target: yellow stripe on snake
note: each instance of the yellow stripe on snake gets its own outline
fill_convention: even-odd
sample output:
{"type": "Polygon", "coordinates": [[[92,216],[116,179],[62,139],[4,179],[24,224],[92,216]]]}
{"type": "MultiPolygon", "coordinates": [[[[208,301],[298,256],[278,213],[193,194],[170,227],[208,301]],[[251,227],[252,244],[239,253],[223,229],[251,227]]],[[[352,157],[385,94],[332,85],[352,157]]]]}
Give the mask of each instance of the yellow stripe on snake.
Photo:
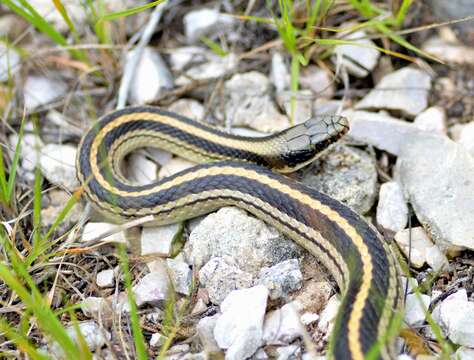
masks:
{"type": "Polygon", "coordinates": [[[314,255],[330,272],[337,282],[342,295],[342,300],[328,348],[328,358],[361,360],[368,357],[375,359],[394,359],[394,340],[388,333],[392,322],[402,303],[397,261],[391,250],[374,228],[348,207],[328,196],[279,174],[293,171],[311,162],[324,150],[344,135],[348,129],[347,119],[336,116],[324,116],[312,119],[276,134],[260,138],[250,138],[231,135],[175,114],[153,107],[134,107],[110,113],[98,121],[82,139],[77,159],[77,173],[87,197],[98,210],[115,219],[127,220],[153,215],[156,224],[166,224],[184,220],[211,212],[223,206],[232,205],[240,207],[278,229],[314,255]],[[203,164],[148,185],[134,185],[128,182],[121,172],[120,165],[124,157],[133,150],[144,146],[155,146],[203,164]]]}

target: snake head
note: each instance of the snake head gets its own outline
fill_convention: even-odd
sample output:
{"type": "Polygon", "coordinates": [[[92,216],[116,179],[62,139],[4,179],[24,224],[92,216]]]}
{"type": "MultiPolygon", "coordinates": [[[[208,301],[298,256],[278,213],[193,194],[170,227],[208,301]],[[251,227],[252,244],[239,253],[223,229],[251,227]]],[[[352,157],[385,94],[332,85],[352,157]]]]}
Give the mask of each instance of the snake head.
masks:
{"type": "Polygon", "coordinates": [[[285,142],[286,150],[282,152],[282,159],[286,166],[275,170],[284,173],[292,172],[305,166],[311,162],[348,132],[349,128],[349,122],[345,117],[334,115],[318,115],[300,124],[285,130],[279,134],[285,142]]]}

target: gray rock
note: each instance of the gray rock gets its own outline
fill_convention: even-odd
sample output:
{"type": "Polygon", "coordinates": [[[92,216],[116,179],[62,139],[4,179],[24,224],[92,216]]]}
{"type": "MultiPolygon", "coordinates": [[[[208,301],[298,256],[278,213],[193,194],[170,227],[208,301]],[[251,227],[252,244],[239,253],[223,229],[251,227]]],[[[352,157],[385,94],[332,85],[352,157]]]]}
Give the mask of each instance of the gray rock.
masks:
{"type": "Polygon", "coordinates": [[[168,259],[166,260],[169,271],[169,274],[175,290],[180,294],[187,296],[189,296],[191,291],[192,279],[192,272],[188,265],[184,262],[176,259],[168,259]]]}
{"type": "Polygon", "coordinates": [[[292,302],[283,306],[279,309],[269,312],[265,317],[263,331],[263,339],[266,345],[288,345],[303,334],[305,331],[304,327],[300,320],[300,316],[297,309],[302,306],[296,302],[292,302]]]}
{"type": "MultiPolygon", "coordinates": [[[[53,225],[56,221],[60,213],[64,210],[64,206],[71,197],[67,192],[60,189],[51,189],[47,194],[50,201],[48,205],[41,210],[42,225],[47,228],[53,225]]],[[[72,226],[76,225],[83,215],[84,207],[81,202],[77,202],[70,210],[65,217],[57,227],[57,233],[62,234],[71,228],[72,226]]]]}
{"type": "Polygon", "coordinates": [[[274,86],[277,93],[281,92],[290,88],[290,82],[291,80],[289,71],[284,58],[282,54],[276,51],[272,56],[270,79],[274,86]]]}
{"type": "Polygon", "coordinates": [[[395,234],[395,240],[406,257],[410,259],[410,264],[417,268],[422,267],[426,262],[428,249],[433,252],[438,252],[440,257],[444,256],[436,245],[431,241],[423,227],[412,227],[414,228],[401,230],[395,234]],[[410,248],[410,239],[411,241],[411,251],[410,248]]]}
{"type": "Polygon", "coordinates": [[[182,224],[177,223],[168,225],[156,227],[144,227],[141,234],[141,255],[157,254],[163,256],[170,256],[172,249],[172,245],[174,240],[182,230],[182,224]]]}
{"type": "Polygon", "coordinates": [[[279,360],[296,360],[300,358],[301,354],[301,348],[297,345],[290,345],[286,346],[278,347],[276,350],[277,355],[276,359],[279,360]]]}
{"type": "Polygon", "coordinates": [[[367,35],[365,31],[361,30],[357,30],[344,37],[344,40],[350,41],[354,44],[337,45],[334,49],[335,58],[333,62],[341,61],[343,66],[353,75],[362,78],[367,76],[376,66],[380,55],[379,51],[375,48],[375,44],[369,39],[367,39],[367,35]]]}
{"type": "Polygon", "coordinates": [[[171,104],[168,108],[169,110],[177,113],[183,116],[190,118],[194,120],[199,121],[203,120],[206,112],[204,106],[199,102],[195,100],[191,99],[179,99],[171,104]]]}
{"type": "Polygon", "coordinates": [[[406,298],[405,305],[405,314],[404,319],[406,324],[410,327],[418,327],[423,325],[429,305],[431,300],[428,295],[420,294],[408,294],[406,298]]]}
{"type": "Polygon", "coordinates": [[[266,267],[261,270],[258,279],[256,283],[267,287],[270,292],[270,298],[273,300],[280,298],[286,298],[290,292],[301,288],[303,280],[303,276],[300,269],[299,262],[297,259],[290,259],[277,264],[271,267],[266,267]]]}
{"type": "Polygon", "coordinates": [[[149,342],[150,346],[150,347],[157,348],[161,347],[166,341],[167,339],[168,338],[159,333],[154,333],[154,335],[153,333],[149,342]]]}
{"type": "Polygon", "coordinates": [[[115,282],[114,270],[112,269],[108,269],[102,271],[97,274],[96,279],[97,286],[104,288],[109,287],[113,287],[115,282]]]}
{"type": "Polygon", "coordinates": [[[193,46],[186,46],[173,49],[169,55],[170,61],[170,66],[174,72],[181,72],[193,64],[203,63],[208,62],[209,58],[216,58],[217,56],[209,50],[203,47],[193,46]]]}
{"type": "MultiPolygon", "coordinates": [[[[224,258],[218,257],[214,257],[201,268],[199,275],[201,285],[205,287],[209,295],[211,302],[215,304],[220,304],[225,299],[228,294],[237,289],[249,288],[253,282],[253,276],[249,273],[241,270],[235,265],[227,263],[224,258]]],[[[228,259],[230,263],[233,260],[228,259]]]]}
{"type": "Polygon", "coordinates": [[[197,334],[200,340],[203,347],[208,353],[221,351],[214,337],[214,329],[216,325],[217,319],[221,316],[218,314],[214,315],[209,317],[205,317],[200,319],[196,327],[197,334]]]}
{"type": "MultiPolygon", "coordinates": [[[[164,61],[156,50],[150,47],[145,47],[143,51],[130,86],[130,99],[133,104],[142,105],[155,99],[165,90],[173,88],[174,84],[173,77],[164,61]]],[[[131,58],[135,56],[135,50],[131,50],[127,55],[126,61],[130,61],[131,58]]]]}
{"type": "Polygon", "coordinates": [[[466,150],[470,153],[473,158],[474,156],[474,121],[462,126],[457,142],[466,148],[466,150]]]}
{"type": "Polygon", "coordinates": [[[408,217],[408,207],[404,198],[402,189],[398,183],[394,181],[390,181],[381,185],[379,195],[379,199],[376,216],[378,225],[382,227],[385,230],[394,233],[404,229],[407,223],[408,217]]]}
{"type": "Polygon", "coordinates": [[[226,360],[239,360],[244,359],[255,353],[262,343],[263,328],[263,324],[268,295],[268,290],[263,286],[259,285],[252,288],[246,289],[236,290],[230,293],[222,303],[221,308],[222,314],[217,320],[214,332],[214,336],[218,344],[221,349],[227,349],[226,356],[226,360]]]}
{"type": "Polygon", "coordinates": [[[0,82],[6,82],[9,78],[14,76],[16,72],[18,72],[20,68],[20,61],[21,59],[18,53],[13,48],[8,46],[2,42],[0,45],[0,82]]]}
{"type": "Polygon", "coordinates": [[[81,242],[88,242],[95,239],[103,237],[102,241],[107,242],[120,243],[125,244],[128,242],[124,231],[118,231],[119,227],[115,224],[108,223],[102,222],[88,222],[84,227],[83,232],[81,238],[81,242]],[[112,235],[103,236],[110,233],[112,235]]]}
{"type": "Polygon", "coordinates": [[[161,272],[151,272],[143,277],[132,289],[135,296],[136,303],[138,307],[139,307],[145,304],[160,305],[167,298],[169,289],[169,281],[168,274],[161,272]]]}
{"type": "Polygon", "coordinates": [[[307,326],[317,322],[319,319],[319,315],[315,313],[310,312],[306,312],[301,315],[300,320],[303,325],[307,326]]]}
{"type": "Polygon", "coordinates": [[[418,114],[414,120],[414,125],[421,130],[443,135],[447,134],[446,118],[446,114],[443,108],[439,107],[430,107],[423,111],[422,113],[418,114]]]}
{"type": "Polygon", "coordinates": [[[105,299],[101,297],[87,297],[80,303],[80,307],[85,316],[90,317],[97,318],[106,319],[112,316],[112,307],[110,303],[105,299]]]}
{"type": "Polygon", "coordinates": [[[455,354],[454,359],[459,360],[470,360],[474,359],[474,350],[473,348],[463,347],[463,346],[458,348],[455,354]]]}
{"type": "MultiPolygon", "coordinates": [[[[469,0],[454,0],[450,1],[438,0],[429,0],[427,4],[432,12],[436,15],[439,20],[444,21],[457,20],[465,18],[468,15],[474,13],[474,4],[469,0]]],[[[452,24],[451,25],[462,39],[472,45],[474,41],[474,28],[471,21],[463,21],[452,24]]]]}
{"type": "Polygon", "coordinates": [[[277,100],[280,106],[284,109],[287,116],[291,119],[293,124],[302,123],[312,117],[312,111],[314,96],[310,90],[301,90],[296,92],[288,91],[283,91],[277,94],[277,100]]]}
{"type": "Polygon", "coordinates": [[[326,338],[328,338],[332,329],[338,311],[340,306],[340,301],[337,296],[338,295],[333,295],[329,300],[326,306],[322,312],[321,312],[319,321],[318,325],[318,329],[326,334],[326,338]]]}
{"type": "Polygon", "coordinates": [[[40,164],[43,175],[52,183],[68,190],[72,192],[80,186],[76,176],[76,171],[75,167],[76,155],[77,150],[74,146],[68,145],[48,144],[41,149],[40,158],[40,164]]]}
{"type": "Polygon", "coordinates": [[[457,292],[449,296],[438,305],[434,310],[432,315],[434,320],[441,328],[443,332],[453,343],[469,347],[474,347],[474,302],[467,300],[467,294],[465,289],[462,289],[457,292]]]}
{"type": "Polygon", "coordinates": [[[63,82],[59,80],[54,80],[49,77],[29,76],[26,81],[24,87],[24,101],[27,112],[30,112],[41,106],[45,105],[61,98],[67,91],[67,85],[63,82]]]}
{"type": "Polygon", "coordinates": [[[148,159],[144,152],[140,151],[135,151],[130,154],[127,163],[127,179],[132,183],[138,185],[145,185],[151,183],[157,179],[158,167],[156,163],[148,159]]]}
{"type": "Polygon", "coordinates": [[[362,215],[371,209],[377,193],[377,172],[375,160],[372,156],[363,151],[345,146],[337,146],[334,151],[327,152],[318,160],[314,162],[312,166],[308,168],[301,181],[307,185],[325,193],[334,198],[344,203],[362,215]]]}
{"type": "MultiPolygon", "coordinates": [[[[17,175],[29,183],[33,183],[35,177],[34,172],[40,156],[40,150],[44,145],[40,138],[33,134],[34,131],[32,122],[27,122],[25,125],[25,131],[31,132],[33,133],[25,133],[21,141],[20,154],[20,161],[19,166],[17,169],[17,175]]],[[[14,150],[16,149],[19,139],[17,134],[10,134],[9,138],[10,150],[9,152],[12,159],[14,156],[14,150]]]]}
{"type": "Polygon", "coordinates": [[[235,68],[238,63],[237,57],[233,54],[230,54],[226,56],[218,56],[209,51],[199,48],[186,48],[178,53],[178,54],[171,57],[171,63],[177,56],[180,63],[180,66],[187,67],[183,74],[176,79],[175,84],[179,86],[184,86],[189,84],[194,80],[201,80],[218,78],[231,71],[235,68]]]}
{"type": "Polygon", "coordinates": [[[226,98],[224,110],[224,118],[233,126],[247,126],[258,131],[267,132],[279,131],[289,127],[289,122],[286,116],[280,114],[270,96],[270,82],[266,76],[259,72],[254,71],[246,73],[240,74],[235,74],[232,78],[225,82],[225,90],[226,98]]]}
{"type": "Polygon", "coordinates": [[[196,164],[190,161],[183,158],[178,157],[174,157],[176,158],[173,158],[163,166],[160,169],[158,174],[158,178],[161,179],[165,177],[173,175],[179,172],[192,167],[196,165],[196,164]]]}
{"type": "Polygon", "coordinates": [[[187,39],[190,43],[194,43],[202,36],[215,36],[223,33],[227,30],[232,27],[235,22],[234,18],[228,15],[220,13],[216,9],[203,8],[201,9],[193,10],[186,13],[183,19],[185,34],[187,39]]]}
{"type": "Polygon", "coordinates": [[[452,64],[472,64],[474,61],[474,49],[470,46],[466,46],[456,42],[451,42],[441,38],[437,36],[433,36],[424,43],[422,47],[422,50],[435,57],[447,63],[452,64]]]}
{"type": "MultiPolygon", "coordinates": [[[[95,321],[86,321],[82,322],[79,322],[76,327],[71,325],[66,328],[66,331],[69,336],[77,346],[80,346],[80,341],[78,337],[77,331],[77,327],[78,327],[81,334],[86,344],[90,351],[96,351],[102,348],[111,337],[110,333],[104,328],[99,326],[95,321]]],[[[51,345],[50,351],[59,358],[63,359],[65,355],[61,347],[56,342],[51,345]]]]}
{"type": "Polygon", "coordinates": [[[380,81],[374,89],[355,106],[356,109],[385,109],[399,111],[410,117],[416,116],[426,108],[428,104],[428,93],[431,87],[431,80],[428,74],[420,70],[408,67],[406,67],[385,76],[380,81]]]}
{"type": "Polygon", "coordinates": [[[268,226],[262,221],[248,215],[245,211],[232,207],[225,207],[203,219],[192,232],[184,248],[184,254],[191,264],[193,264],[199,268],[212,257],[220,257],[229,256],[241,270],[253,274],[257,274],[263,266],[272,266],[287,259],[298,257],[301,250],[298,246],[278,233],[276,229],[268,226]]]}
{"type": "Polygon", "coordinates": [[[334,96],[335,90],[335,82],[331,74],[327,71],[316,66],[312,65],[305,66],[301,70],[300,85],[302,89],[306,89],[311,90],[313,94],[315,94],[317,98],[323,98],[330,99],[334,96]]]}
{"type": "Polygon", "coordinates": [[[417,282],[416,278],[406,278],[405,276],[401,276],[401,280],[402,286],[403,291],[405,291],[405,287],[407,290],[407,294],[411,294],[415,292],[413,291],[418,288],[418,280],[417,282]],[[407,283],[408,281],[408,285],[407,287],[407,283]]]}
{"type": "Polygon", "coordinates": [[[399,155],[406,142],[413,137],[424,136],[425,132],[422,131],[414,125],[382,113],[372,113],[364,111],[359,111],[347,110],[342,112],[342,115],[348,118],[350,126],[349,136],[355,140],[371,145],[395,155],[399,155]]]}
{"type": "Polygon", "coordinates": [[[474,158],[461,146],[446,138],[427,134],[414,141],[409,141],[403,148],[399,158],[400,179],[407,197],[412,204],[418,219],[430,233],[432,239],[439,245],[452,245],[474,249],[474,192],[474,158]]]}

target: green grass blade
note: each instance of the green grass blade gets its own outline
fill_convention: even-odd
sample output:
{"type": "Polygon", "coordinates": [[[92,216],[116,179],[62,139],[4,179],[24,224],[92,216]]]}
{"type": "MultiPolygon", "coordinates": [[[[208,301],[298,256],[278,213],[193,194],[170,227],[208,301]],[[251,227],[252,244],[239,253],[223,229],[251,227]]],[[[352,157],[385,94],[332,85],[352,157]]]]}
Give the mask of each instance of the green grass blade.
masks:
{"type": "Polygon", "coordinates": [[[123,17],[129,16],[140,12],[145,10],[156,6],[164,2],[166,0],[158,0],[150,3],[132,8],[131,8],[116,12],[105,15],[100,18],[99,21],[110,21],[123,17]]]}
{"type": "Polygon", "coordinates": [[[56,8],[66,23],[68,27],[73,34],[77,34],[77,32],[66,10],[66,9],[62,3],[61,0],[52,0],[53,3],[56,8]]]}
{"type": "Polygon", "coordinates": [[[228,52],[224,50],[221,46],[212,40],[207,37],[203,36],[202,35],[199,39],[209,48],[217,55],[223,57],[228,55],[228,52]]]}
{"type": "Polygon", "coordinates": [[[124,246],[121,243],[118,247],[121,267],[124,277],[124,281],[128,297],[130,308],[130,317],[132,326],[132,330],[136,352],[136,358],[140,360],[144,360],[148,359],[145,343],[144,337],[140,327],[138,312],[131,284],[132,282],[128,264],[128,260],[124,246]]]}
{"type": "Polygon", "coordinates": [[[3,204],[9,205],[9,200],[8,202],[9,197],[7,196],[8,192],[7,187],[7,181],[5,167],[3,160],[3,151],[1,145],[0,147],[0,202],[5,203],[3,204]]]}

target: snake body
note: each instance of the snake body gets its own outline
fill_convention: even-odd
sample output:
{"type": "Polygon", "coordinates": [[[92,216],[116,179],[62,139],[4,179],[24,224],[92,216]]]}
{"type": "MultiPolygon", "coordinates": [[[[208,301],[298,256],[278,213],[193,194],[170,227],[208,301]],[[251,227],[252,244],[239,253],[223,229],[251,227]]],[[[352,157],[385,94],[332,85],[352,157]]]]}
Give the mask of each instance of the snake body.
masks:
{"type": "Polygon", "coordinates": [[[81,142],[77,159],[77,173],[87,197],[97,209],[111,217],[127,220],[153,214],[157,224],[173,223],[211,212],[223,206],[233,205],[245,210],[273,226],[313,254],[333,274],[343,296],[328,348],[328,358],[362,360],[368,356],[374,359],[390,359],[394,357],[393,339],[389,337],[390,325],[401,306],[401,293],[396,259],[389,247],[366,221],[342,203],[316,190],[291,180],[277,172],[290,172],[312,161],[318,154],[340,138],[348,129],[347,121],[342,117],[330,116],[313,119],[277,134],[260,138],[249,138],[231,135],[170,112],[151,107],[134,107],[114,112],[103,117],[86,133],[81,142]],[[192,160],[204,163],[151,184],[137,185],[129,183],[121,171],[120,164],[125,155],[134,149],[146,146],[156,146],[192,160]]]}

